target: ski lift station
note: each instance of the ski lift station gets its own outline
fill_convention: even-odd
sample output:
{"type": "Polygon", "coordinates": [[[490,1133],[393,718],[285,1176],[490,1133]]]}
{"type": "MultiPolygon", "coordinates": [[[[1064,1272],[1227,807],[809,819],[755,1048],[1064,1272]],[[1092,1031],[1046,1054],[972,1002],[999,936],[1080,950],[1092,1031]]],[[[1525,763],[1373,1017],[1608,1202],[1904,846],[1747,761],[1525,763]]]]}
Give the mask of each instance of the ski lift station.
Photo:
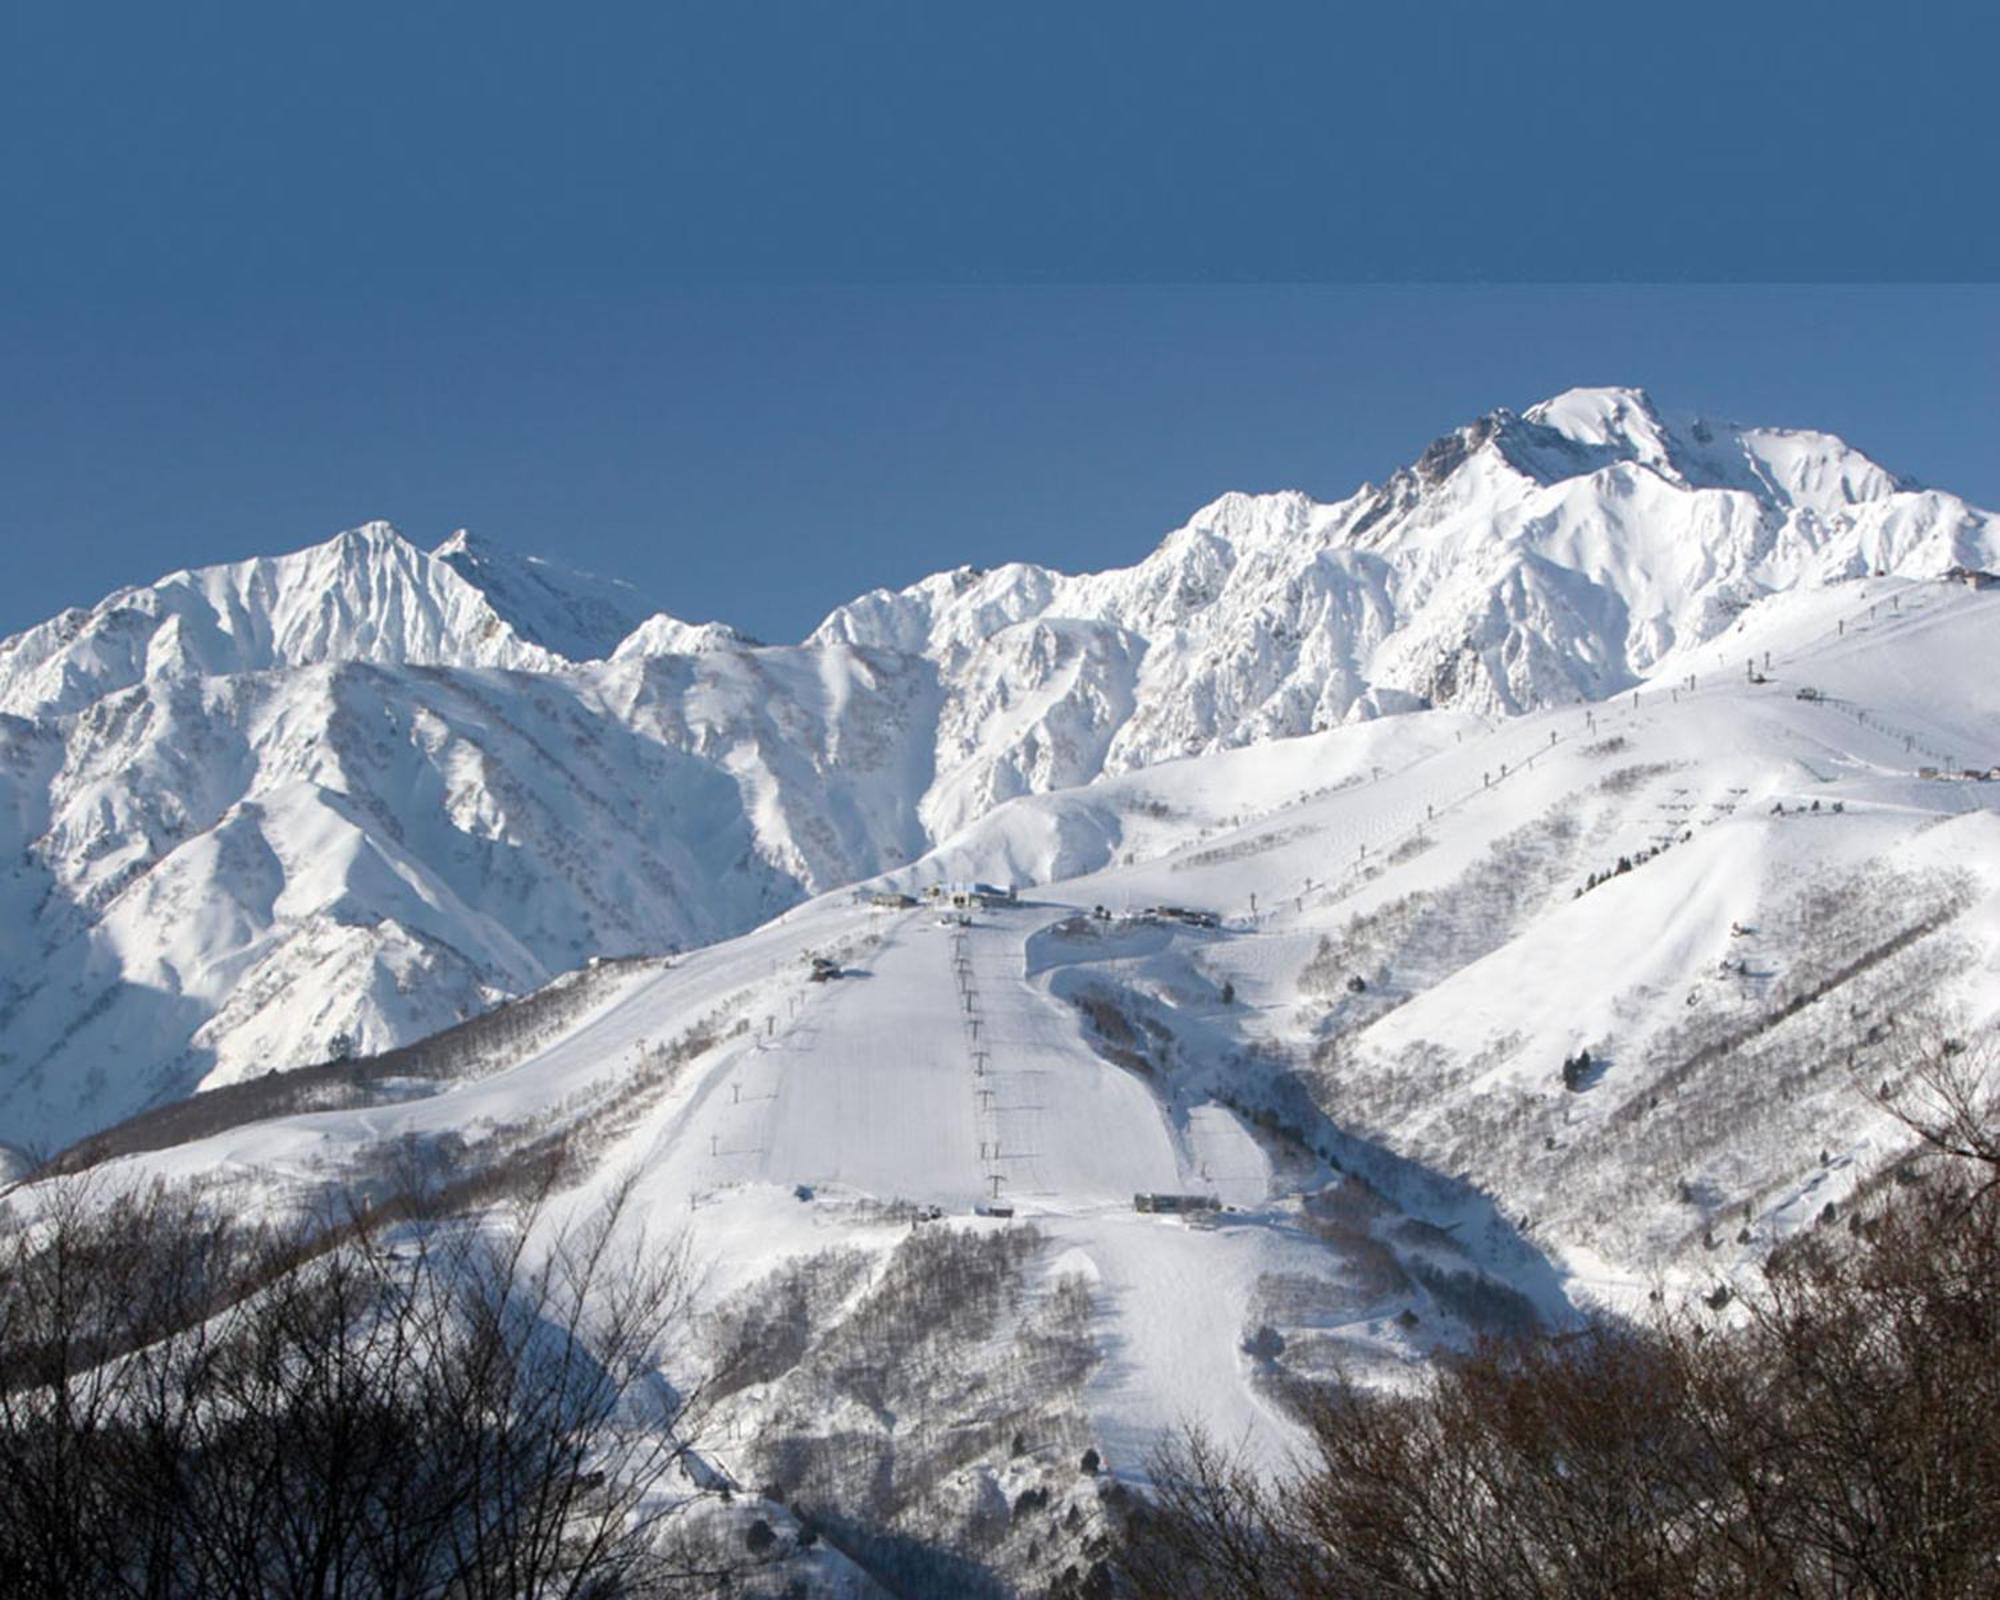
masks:
{"type": "Polygon", "coordinates": [[[1010,906],[1018,903],[1017,891],[1011,886],[1002,886],[977,882],[954,882],[931,885],[926,891],[927,899],[959,909],[991,908],[997,906],[1010,906]]]}
{"type": "Polygon", "coordinates": [[[1197,1193],[1182,1193],[1142,1192],[1134,1194],[1134,1208],[1137,1212],[1155,1214],[1187,1214],[1213,1212],[1220,1209],[1220,1200],[1212,1195],[1197,1193]]]}

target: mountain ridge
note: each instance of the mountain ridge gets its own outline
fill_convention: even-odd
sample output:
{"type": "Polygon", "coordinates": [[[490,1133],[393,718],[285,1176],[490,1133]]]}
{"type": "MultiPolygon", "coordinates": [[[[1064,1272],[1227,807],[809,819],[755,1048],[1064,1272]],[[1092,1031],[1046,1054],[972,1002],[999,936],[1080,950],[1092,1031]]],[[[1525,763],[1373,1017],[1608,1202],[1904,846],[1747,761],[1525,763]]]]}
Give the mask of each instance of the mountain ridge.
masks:
{"type": "MultiPolygon", "coordinates": [[[[1446,709],[1189,758],[1005,803],[904,866],[671,960],[591,963],[515,1005],[397,1052],[178,1103],[68,1151],[56,1172],[93,1169],[93,1193],[191,1183],[213,1204],[274,1220],[389,1193],[411,1174],[498,1226],[509,1179],[554,1174],[537,1215],[555,1241],[587,1218],[614,1216],[636,1263],[671,1229],[701,1266],[699,1303],[670,1366],[677,1382],[755,1351],[754,1381],[727,1384],[703,1450],[761,1515],[779,1504],[871,1506],[900,1532],[978,1550],[1012,1592],[1039,1593],[1057,1564],[1043,1519],[996,1547],[981,1513],[1038,1486],[1095,1499],[1098,1474],[1141,1483],[1159,1442],[1192,1421],[1267,1468],[1301,1445],[1299,1396],[1338,1382],[1403,1390],[1432,1364],[1496,1338],[1669,1314],[1723,1329],[1784,1247],[1869,1213],[1870,1193],[1928,1176],[1912,1126],[1938,1059],[1991,1066],[2000,953],[2000,791],[1966,764],[2000,755],[1994,587],[1873,576],[1776,596],[1682,659],[1688,671],[1613,701],[1498,718],[1446,709]],[[956,1272],[905,1299],[898,1266],[1012,1245],[1022,1268],[1006,1294],[964,1293],[956,1272]],[[1056,1364],[1015,1338],[1015,1310],[1069,1307],[1056,1364]],[[976,879],[1022,886],[942,916],[921,893],[976,879]],[[916,1319],[907,1336],[877,1313],[896,1303],[916,1319]]],[[[61,1188],[31,1183],[9,1199],[25,1215],[61,1188]]]]}
{"type": "Polygon", "coordinates": [[[1182,759],[1438,706],[1489,719],[1615,695],[1672,670],[1770,597],[1884,572],[1909,577],[2000,566],[2000,526],[1992,515],[1896,476],[1829,435],[1668,419],[1638,390],[1578,390],[1454,429],[1385,481],[1328,504],[1296,492],[1221,495],[1131,567],[1072,575],[1025,563],[944,572],[837,606],[802,644],[772,646],[652,611],[626,586],[499,551],[461,532],[427,552],[379,521],[294,554],[172,574],[0,640],[0,907],[11,926],[0,993],[0,1120],[29,1139],[72,1136],[163,1096],[352,1048],[386,1049],[589,960],[695,944],[741,932],[804,897],[902,865],[1006,803],[1182,759]]]}

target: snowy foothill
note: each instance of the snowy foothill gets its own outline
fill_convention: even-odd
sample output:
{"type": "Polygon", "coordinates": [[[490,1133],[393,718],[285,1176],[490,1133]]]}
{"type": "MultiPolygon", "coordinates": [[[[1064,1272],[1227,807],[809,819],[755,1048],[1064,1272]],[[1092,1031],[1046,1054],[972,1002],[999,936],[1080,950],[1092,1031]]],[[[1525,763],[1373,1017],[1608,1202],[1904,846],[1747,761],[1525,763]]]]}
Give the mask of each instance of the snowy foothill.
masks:
{"type": "MultiPolygon", "coordinates": [[[[446,1143],[458,1163],[503,1159],[523,1138],[574,1129],[578,1161],[555,1209],[584,1214],[630,1174],[640,1226],[691,1241],[717,1305],[824,1251],[859,1250],[880,1264],[914,1230],[1037,1230],[1036,1293],[1076,1276],[1088,1291],[1097,1358],[1076,1397],[1091,1439],[1121,1471],[1139,1472],[1163,1432],[1190,1418],[1275,1459],[1291,1439],[1283,1385],[1340,1370],[1394,1383],[1433,1348],[1602,1306],[1635,1311],[1659,1285],[1694,1298],[1845,1199],[1908,1141],[1873,1093],[1920,1026],[1988,1031],[2000,946],[1998,785],[1939,766],[1995,724],[1991,593],[1884,577],[1778,601],[1619,699],[1506,718],[1432,711],[1176,762],[1003,806],[907,867],[681,957],[591,968],[553,1033],[363,1106],[254,1121],[110,1163],[108,1170],[224,1182],[247,1203],[280,1205],[372,1171],[386,1151],[446,1143]],[[1017,898],[942,914],[927,890],[982,881],[1018,884],[1017,898]],[[1139,1210],[1138,1196],[1200,1196],[1203,1210],[1139,1210]],[[1593,1066],[1572,1086],[1561,1067],[1581,1050],[1593,1066]]],[[[736,1438],[769,1424],[752,1389],[731,1401],[736,1438]]]]}
{"type": "MultiPolygon", "coordinates": [[[[1077,577],[1023,564],[953,571],[839,606],[802,645],[761,646],[726,626],[659,614],[625,585],[501,551],[461,531],[427,552],[378,522],[289,555],[172,574],[0,641],[0,955],[0,1122],[26,1143],[61,1144],[161,1101],[280,1068],[403,1044],[537,987],[594,955],[657,954],[739,934],[813,895],[905,866],[1013,801],[1142,779],[1164,762],[1246,749],[1289,771],[1292,739],[1376,723],[1392,766],[1444,725],[1418,708],[1491,721],[1620,695],[1726,659],[1739,624],[1826,602],[1876,575],[1924,581],[2000,567],[1991,515],[1898,477],[1832,436],[1670,417],[1638,390],[1599,389],[1485,417],[1440,437],[1408,467],[1333,504],[1288,494],[1222,496],[1133,567],[1077,577]]],[[[1042,880],[1147,848],[1130,786],[1041,814],[1061,836],[1018,845],[1022,870],[1042,880]]],[[[1244,817],[1334,780],[1308,773],[1270,785],[1236,776],[1244,817]]]]}
{"type": "Polygon", "coordinates": [[[1074,1479],[1084,1451],[1124,1481],[1184,1422],[1275,1464],[1297,1441],[1297,1394],[1337,1375],[1393,1386],[1482,1337],[1713,1299],[1797,1232],[1825,1225],[1908,1152],[1896,1106],[1922,1049],[1991,1038],[2000,966],[2000,594],[1992,517],[1898,478],[1831,438],[1666,418],[1637,391],[1586,390],[1456,430],[1386,484],[1329,507],[1295,496],[1226,497],[1122,573],[955,572],[841,607],[805,645],[776,647],[630,610],[623,591],[453,541],[428,556],[381,529],[274,562],[174,577],[0,645],[0,910],[0,1139],[117,1183],[186,1180],[250,1214],[282,1215],[411,1180],[474,1196],[527,1172],[554,1175],[538,1227],[618,1212],[629,1243],[684,1244],[702,1275],[674,1380],[716,1373],[702,1459],[735,1484],[897,1482],[895,1516],[971,1519],[1074,1479]],[[292,585],[331,586],[310,628],[292,585]]]}

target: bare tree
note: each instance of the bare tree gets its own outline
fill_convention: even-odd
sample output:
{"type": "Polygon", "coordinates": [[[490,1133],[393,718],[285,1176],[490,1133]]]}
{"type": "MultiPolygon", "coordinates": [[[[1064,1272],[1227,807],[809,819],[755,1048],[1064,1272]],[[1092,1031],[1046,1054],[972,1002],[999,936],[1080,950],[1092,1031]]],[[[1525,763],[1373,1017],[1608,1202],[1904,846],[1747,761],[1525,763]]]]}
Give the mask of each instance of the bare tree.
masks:
{"type": "Polygon", "coordinates": [[[1972,1046],[1942,1023],[1933,1021],[1908,1030],[1912,1042],[1902,1056],[1902,1083],[1888,1082],[1875,1097],[1931,1151],[1984,1170],[1979,1194],[2000,1183],[2000,1066],[1995,1062],[1996,1049],[1990,1041],[1972,1046]]]}
{"type": "Polygon", "coordinates": [[[1676,1309],[1653,1328],[1600,1326],[1582,1335],[1490,1347],[1442,1368],[1415,1394],[1388,1396],[1335,1387],[1310,1411],[1310,1451],[1291,1473],[1269,1480],[1198,1435],[1180,1440],[1155,1463],[1153,1495],[1126,1520],[1120,1566],[1132,1591],[1173,1600],[1263,1600],[1264,1596],[1473,1600],[1696,1596],[1935,1600],[2000,1592],[2000,1194],[1990,1082],[1959,1050],[1935,1050],[1917,1063],[1904,1113],[1930,1156],[1850,1204],[1847,1226],[1813,1228],[1779,1250],[1719,1321],[1712,1303],[1676,1309]]]}
{"type": "Polygon", "coordinates": [[[691,1395],[675,1390],[660,1370],[664,1340],[685,1315],[689,1281],[684,1254],[625,1227],[629,1186],[580,1224],[558,1225],[532,1202],[512,1216],[448,1219],[391,1206],[287,1229],[232,1226],[185,1192],[110,1193],[86,1180],[39,1190],[40,1210],[0,1238],[0,1590],[10,1594],[284,1596],[592,1596],[710,1591],[722,1573],[667,1548],[668,1521],[693,1495],[672,1473],[687,1453],[691,1395]]]}

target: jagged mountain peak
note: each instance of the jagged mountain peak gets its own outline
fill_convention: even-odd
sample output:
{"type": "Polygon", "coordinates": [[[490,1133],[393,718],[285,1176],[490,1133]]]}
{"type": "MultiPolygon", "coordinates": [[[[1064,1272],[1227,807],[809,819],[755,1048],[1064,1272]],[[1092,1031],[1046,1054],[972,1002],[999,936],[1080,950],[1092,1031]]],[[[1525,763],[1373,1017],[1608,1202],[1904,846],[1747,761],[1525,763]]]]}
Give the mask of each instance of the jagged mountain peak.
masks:
{"type": "Polygon", "coordinates": [[[1518,418],[1496,412],[1503,422],[1494,432],[1497,447],[1521,471],[1546,483],[1624,463],[1647,468],[1679,487],[1742,492],[1780,508],[1809,507],[1824,514],[1922,488],[1915,480],[1892,472],[1835,434],[1817,430],[1744,425],[1693,413],[1666,413],[1643,389],[1624,387],[1574,388],[1532,406],[1518,418]]]}
{"type": "Polygon", "coordinates": [[[557,655],[513,626],[480,586],[408,540],[386,521],[371,521],[289,553],[173,572],[153,583],[117,591],[88,610],[72,610],[0,643],[0,709],[26,715],[63,715],[150,679],[218,676],[348,661],[545,668],[557,655]]]}
{"type": "Polygon", "coordinates": [[[411,541],[388,519],[374,518],[338,533],[327,543],[357,545],[382,549],[402,548],[414,551],[420,548],[411,541]]]}
{"type": "MultiPolygon", "coordinates": [[[[1609,386],[1572,388],[1519,411],[1500,405],[1434,439],[1412,462],[1393,473],[1384,488],[1435,489],[1484,452],[1523,477],[1546,483],[1593,472],[1615,461],[1633,461],[1662,467],[1671,459],[1670,428],[1643,389],[1609,386]]],[[[1367,496],[1373,487],[1364,485],[1359,498],[1367,496]]]]}
{"type": "Polygon", "coordinates": [[[1747,426],[1691,412],[1669,412],[1642,388],[1627,386],[1574,387],[1518,411],[1500,406],[1434,440],[1412,463],[1393,474],[1381,489],[1363,488],[1356,520],[1360,530],[1442,491],[1465,494],[1458,479],[1470,467],[1478,481],[1472,492],[1509,492],[1496,483],[1496,471],[1543,488],[1608,472],[1641,469],[1680,489],[1739,492],[1781,512],[1802,507],[1832,515],[1865,502],[1922,491],[1916,480],[1893,473],[1836,435],[1817,430],[1747,426]]]}
{"type": "MultiPolygon", "coordinates": [[[[1120,632],[1132,682],[1112,683],[1085,671],[1072,691],[1098,708],[1077,728],[1039,730],[1035,748],[1101,748],[1110,772],[1176,755],[1293,734],[1426,703],[1500,713],[1612,694],[1652,672],[1673,652],[1704,642],[1765,594],[1883,570],[1922,576],[1993,564],[2000,526],[1956,498],[1921,492],[1830,434],[1739,426],[1668,414],[1642,388],[1574,388],[1517,412],[1500,407],[1442,436],[1384,483],[1329,505],[1296,491],[1218,496],[1133,566],[1076,577],[1030,567],[938,573],[898,591],[879,590],[836,611],[813,637],[928,655],[956,685],[979,681],[979,705],[1019,705],[1012,631],[1036,619],[1065,618],[1120,632]],[[1095,717],[1121,701],[1131,710],[1108,744],[1097,738],[1095,717]]],[[[1008,792],[1012,758],[971,792],[1008,792]]]]}
{"type": "Polygon", "coordinates": [[[659,614],[658,607],[627,582],[584,572],[539,556],[517,554],[459,528],[430,554],[480,591],[520,638],[574,661],[601,659],[610,656],[647,618],[659,614]]]}
{"type": "Polygon", "coordinates": [[[718,650],[756,647],[759,642],[727,624],[714,621],[696,624],[660,612],[646,618],[616,645],[608,658],[617,661],[654,656],[698,654],[718,650]]]}
{"type": "MultiPolygon", "coordinates": [[[[1675,665],[1776,596],[1881,572],[1905,579],[2000,566],[2000,520],[1942,492],[1918,491],[1830,435],[1671,418],[1640,390],[1591,388],[1484,415],[1445,435],[1384,483],[1330,504],[1296,491],[1218,496],[1132,566],[1079,576],[1028,563],[955,568],[839,606],[804,644],[756,648],[723,624],[689,624],[640,602],[629,588],[507,551],[462,530],[426,551],[380,520],[288,554],[174,573],[0,642],[0,956],[12,926],[29,955],[0,963],[0,1057],[57,1084],[110,1061],[134,1094],[247,1070],[274,1054],[291,1061],[339,1033],[382,1045],[465,1010],[599,952],[663,947],[747,927],[803,895],[898,865],[1011,800],[1204,754],[1435,706],[1494,716],[1609,697],[1675,665]],[[41,952],[63,952],[72,980],[28,996],[7,988],[41,952]]],[[[85,1120],[112,1107],[78,1093],[60,1114],[85,1120]]]]}
{"type": "Polygon", "coordinates": [[[180,580],[199,585],[212,573],[252,563],[261,564],[280,582],[310,574],[313,578],[322,577],[330,565],[362,572],[370,569],[421,574],[434,556],[402,532],[391,520],[376,518],[339,531],[328,538],[276,555],[250,558],[250,563],[226,563],[182,570],[160,581],[180,580]]]}
{"type": "Polygon", "coordinates": [[[1576,386],[1529,406],[1521,415],[1521,420],[1551,429],[1579,443],[1600,445],[1620,443],[1640,452],[1665,457],[1668,425],[1648,392],[1637,386],[1576,386]]]}
{"type": "Polygon", "coordinates": [[[284,554],[175,571],[148,585],[119,590],[89,609],[73,609],[0,643],[0,710],[23,715],[63,715],[148,679],[175,675],[214,676],[344,661],[542,669],[606,657],[657,609],[627,583],[583,573],[542,558],[517,555],[461,529],[429,552],[379,518],[284,554]]]}

